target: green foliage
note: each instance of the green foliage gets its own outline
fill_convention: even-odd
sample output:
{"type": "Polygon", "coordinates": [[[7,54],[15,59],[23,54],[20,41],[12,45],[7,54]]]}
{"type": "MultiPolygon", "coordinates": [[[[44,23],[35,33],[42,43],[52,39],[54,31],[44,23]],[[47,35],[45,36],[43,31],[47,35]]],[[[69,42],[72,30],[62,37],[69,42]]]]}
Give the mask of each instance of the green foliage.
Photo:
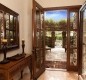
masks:
{"type": "Polygon", "coordinates": [[[62,40],[62,36],[56,36],[57,41],[58,40],[62,40]]]}
{"type": "Polygon", "coordinates": [[[45,25],[49,27],[54,27],[56,24],[56,22],[51,19],[47,20],[45,20],[45,25]]]}
{"type": "Polygon", "coordinates": [[[58,26],[61,27],[66,27],[67,26],[67,22],[64,20],[62,20],[58,22],[58,26]]]}
{"type": "Polygon", "coordinates": [[[50,27],[66,27],[67,25],[67,24],[66,20],[55,21],[51,19],[47,19],[49,20],[45,20],[45,26],[50,27]]]}
{"type": "Polygon", "coordinates": [[[62,34],[58,34],[56,35],[55,36],[57,40],[62,40],[62,34]]]}

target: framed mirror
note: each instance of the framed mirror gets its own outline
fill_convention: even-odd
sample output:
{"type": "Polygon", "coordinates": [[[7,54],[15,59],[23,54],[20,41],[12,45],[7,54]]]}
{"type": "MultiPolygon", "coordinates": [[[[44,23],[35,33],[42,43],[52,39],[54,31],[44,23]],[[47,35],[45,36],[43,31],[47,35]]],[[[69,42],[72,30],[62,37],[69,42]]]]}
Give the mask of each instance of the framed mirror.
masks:
{"type": "Polygon", "coordinates": [[[11,50],[17,48],[19,48],[19,25],[18,18],[19,14],[10,9],[5,6],[1,4],[0,5],[0,53],[2,50],[3,43],[2,45],[4,39],[8,40],[7,41],[7,50],[11,50]]]}

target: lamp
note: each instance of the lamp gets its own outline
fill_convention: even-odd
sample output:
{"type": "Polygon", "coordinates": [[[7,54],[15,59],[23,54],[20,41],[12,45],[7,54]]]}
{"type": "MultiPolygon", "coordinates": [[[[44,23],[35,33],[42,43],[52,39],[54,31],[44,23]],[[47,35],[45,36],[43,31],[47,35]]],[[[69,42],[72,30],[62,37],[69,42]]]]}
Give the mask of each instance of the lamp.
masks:
{"type": "Polygon", "coordinates": [[[3,61],[0,62],[0,63],[5,64],[3,63],[8,63],[9,61],[9,59],[8,61],[6,57],[7,49],[7,45],[6,47],[7,43],[7,39],[3,39],[2,42],[3,46],[2,49],[4,54],[4,58],[3,61]]]}

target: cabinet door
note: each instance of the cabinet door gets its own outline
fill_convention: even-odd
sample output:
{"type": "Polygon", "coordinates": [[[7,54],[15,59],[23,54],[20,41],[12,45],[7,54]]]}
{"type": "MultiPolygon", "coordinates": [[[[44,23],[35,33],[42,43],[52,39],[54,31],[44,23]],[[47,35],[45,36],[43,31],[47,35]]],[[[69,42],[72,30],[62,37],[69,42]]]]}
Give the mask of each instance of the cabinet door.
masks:
{"type": "Polygon", "coordinates": [[[41,73],[45,70],[44,63],[45,54],[44,43],[44,39],[45,41],[44,36],[44,32],[43,19],[44,21],[43,15],[44,17],[43,8],[34,0],[33,1],[33,23],[32,21],[33,29],[33,46],[32,44],[33,50],[33,75],[34,79],[38,79],[36,78],[39,77],[41,73]]]}

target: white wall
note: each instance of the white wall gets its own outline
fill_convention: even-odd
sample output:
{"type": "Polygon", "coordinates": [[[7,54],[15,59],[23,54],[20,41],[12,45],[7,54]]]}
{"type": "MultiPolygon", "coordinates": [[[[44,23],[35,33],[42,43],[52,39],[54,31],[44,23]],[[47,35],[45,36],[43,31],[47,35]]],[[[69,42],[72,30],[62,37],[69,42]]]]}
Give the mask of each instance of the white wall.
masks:
{"type": "Polygon", "coordinates": [[[81,5],[86,1],[84,0],[36,0],[37,2],[45,8],[46,7],[54,7],[67,6],[77,5],[81,5]]]}
{"type": "MultiPolygon", "coordinates": [[[[4,5],[18,13],[19,13],[19,32],[20,32],[20,42],[21,42],[21,40],[24,35],[23,35],[23,32],[22,29],[24,24],[23,22],[24,22],[24,16],[23,17],[24,13],[23,12],[24,12],[24,9],[23,9],[24,8],[24,5],[22,0],[17,0],[16,2],[15,0],[0,0],[0,3],[2,3],[4,5]]],[[[7,53],[7,56],[11,56],[21,52],[21,48],[7,53]]],[[[2,60],[3,59],[2,54],[0,54],[0,60],[2,60]]],[[[21,44],[21,43],[20,43],[21,44]]]]}
{"type": "MultiPolygon", "coordinates": [[[[19,13],[19,25],[20,39],[20,49],[15,50],[7,53],[7,56],[11,56],[17,54],[17,53],[21,53],[22,52],[21,45],[21,40],[24,39],[25,41],[25,46],[26,44],[25,48],[25,52],[28,54],[31,54],[32,50],[31,51],[32,47],[31,44],[32,46],[32,39],[31,41],[32,37],[32,25],[31,27],[32,21],[31,23],[32,19],[31,21],[32,17],[31,14],[32,16],[32,1],[30,0],[15,0],[17,1],[13,0],[0,0],[0,4],[1,3],[11,9],[18,13],[19,13]]],[[[0,54],[0,60],[4,59],[3,58],[3,54],[0,54]]]]}
{"type": "Polygon", "coordinates": [[[25,51],[27,53],[31,54],[32,52],[32,0],[24,0],[24,27],[23,25],[24,29],[23,27],[24,33],[24,38],[26,43],[24,44],[26,44],[25,51]]]}
{"type": "MultiPolygon", "coordinates": [[[[16,50],[9,52],[7,52],[7,56],[12,56],[18,53],[21,53],[22,51],[21,44],[21,40],[24,39],[25,41],[25,46],[26,44],[25,48],[25,52],[28,54],[31,54],[32,50],[31,51],[32,47],[32,25],[31,27],[32,23],[32,15],[31,17],[32,13],[32,0],[0,0],[0,3],[4,5],[13,10],[19,14],[19,25],[20,39],[20,48],[16,50]]],[[[14,80],[19,80],[20,76],[20,73],[16,73],[18,74],[14,76],[14,80]]],[[[3,54],[0,54],[0,62],[3,58],[3,54]]]]}

